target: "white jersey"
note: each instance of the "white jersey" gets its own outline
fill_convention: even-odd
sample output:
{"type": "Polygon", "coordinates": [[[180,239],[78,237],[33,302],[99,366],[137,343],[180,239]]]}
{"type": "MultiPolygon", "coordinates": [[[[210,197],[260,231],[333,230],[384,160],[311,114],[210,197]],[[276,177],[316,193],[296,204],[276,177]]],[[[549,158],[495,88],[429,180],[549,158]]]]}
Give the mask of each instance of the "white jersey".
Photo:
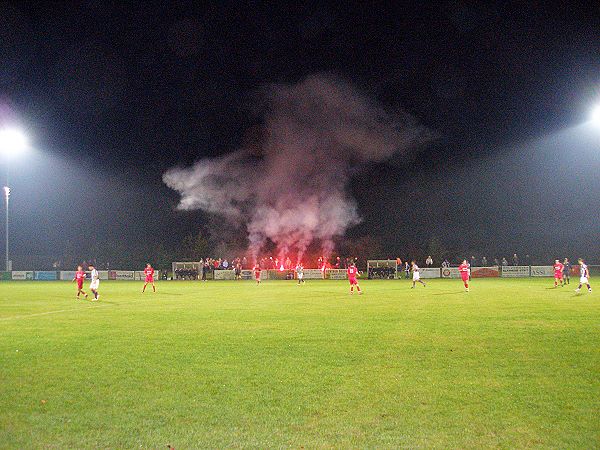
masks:
{"type": "Polygon", "coordinates": [[[417,281],[421,279],[420,278],[419,267],[415,264],[414,264],[412,269],[413,271],[413,281],[417,281]]]}
{"type": "Polygon", "coordinates": [[[91,272],[91,279],[90,288],[93,289],[97,289],[99,285],[99,275],[97,269],[94,268],[91,272]]]}
{"type": "Polygon", "coordinates": [[[580,282],[581,284],[585,284],[589,283],[589,270],[587,265],[583,263],[580,266],[580,282]]]}

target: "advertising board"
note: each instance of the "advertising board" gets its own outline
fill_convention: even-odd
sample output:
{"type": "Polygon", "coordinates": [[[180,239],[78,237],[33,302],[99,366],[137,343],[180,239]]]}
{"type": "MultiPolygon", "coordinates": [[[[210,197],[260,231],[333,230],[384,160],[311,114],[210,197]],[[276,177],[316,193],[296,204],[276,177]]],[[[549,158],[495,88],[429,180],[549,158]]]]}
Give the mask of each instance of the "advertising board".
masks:
{"type": "Polygon", "coordinates": [[[529,266],[502,266],[501,271],[501,277],[529,277],[530,273],[529,266]]]}
{"type": "Polygon", "coordinates": [[[34,272],[32,271],[13,271],[12,274],[12,279],[15,280],[33,280],[34,278],[34,272]]]}
{"type": "Polygon", "coordinates": [[[233,270],[214,270],[214,280],[234,280],[235,278],[235,271],[233,270]]]}
{"type": "Polygon", "coordinates": [[[304,279],[323,279],[324,277],[324,272],[320,269],[304,269],[304,279]]]}
{"type": "Polygon", "coordinates": [[[471,278],[478,278],[499,277],[500,275],[499,266],[491,266],[489,267],[477,267],[471,268],[471,278]]]}
{"type": "Polygon", "coordinates": [[[440,268],[420,268],[419,272],[421,278],[440,278],[441,275],[440,268]]]}
{"type": "Polygon", "coordinates": [[[116,270],[114,271],[109,271],[109,279],[120,280],[134,280],[135,278],[135,272],[133,271],[128,271],[116,270]]]}
{"type": "Polygon", "coordinates": [[[552,266],[531,266],[531,276],[534,277],[551,277],[554,275],[554,271],[552,266]]]}
{"type": "Polygon", "coordinates": [[[347,274],[345,269],[328,269],[327,268],[325,277],[329,279],[336,280],[344,280],[347,278],[347,274]]]}
{"type": "Polygon", "coordinates": [[[442,278],[460,278],[460,274],[457,267],[447,267],[441,269],[441,274],[442,278]]]}
{"type": "Polygon", "coordinates": [[[35,271],[34,274],[34,279],[37,280],[57,280],[57,272],[55,271],[35,271]]]}

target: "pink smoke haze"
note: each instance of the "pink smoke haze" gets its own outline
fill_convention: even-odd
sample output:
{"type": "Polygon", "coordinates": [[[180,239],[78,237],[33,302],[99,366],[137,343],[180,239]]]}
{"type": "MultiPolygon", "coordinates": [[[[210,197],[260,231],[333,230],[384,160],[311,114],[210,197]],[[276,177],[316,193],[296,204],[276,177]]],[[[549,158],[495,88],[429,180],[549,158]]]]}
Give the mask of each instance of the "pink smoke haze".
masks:
{"type": "Polygon", "coordinates": [[[324,256],[330,255],[334,247],[334,238],[345,234],[346,230],[360,221],[356,203],[347,191],[350,175],[368,163],[384,161],[396,153],[408,151],[429,140],[429,132],[416,124],[415,120],[406,113],[389,113],[350,84],[329,75],[313,75],[295,84],[277,84],[266,86],[261,92],[266,105],[263,115],[263,137],[258,158],[256,150],[243,148],[221,157],[202,159],[190,167],[169,169],[162,178],[168,186],[181,194],[180,209],[199,209],[223,216],[236,223],[243,222],[247,229],[250,255],[255,258],[269,240],[276,244],[280,260],[289,255],[301,260],[309,245],[318,241],[324,256]]]}

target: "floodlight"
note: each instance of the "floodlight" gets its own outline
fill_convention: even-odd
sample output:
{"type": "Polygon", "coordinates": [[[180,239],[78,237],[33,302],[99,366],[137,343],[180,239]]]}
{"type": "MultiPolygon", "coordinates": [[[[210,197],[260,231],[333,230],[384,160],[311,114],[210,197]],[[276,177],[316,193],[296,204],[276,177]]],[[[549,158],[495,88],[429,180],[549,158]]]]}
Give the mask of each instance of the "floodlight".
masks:
{"type": "Polygon", "coordinates": [[[600,105],[596,105],[592,110],[591,117],[591,123],[595,125],[600,127],[600,105]]]}
{"type": "Polygon", "coordinates": [[[15,154],[19,153],[27,149],[28,145],[27,138],[20,130],[11,128],[7,128],[3,129],[0,129],[0,153],[5,156],[11,156],[15,154]]]}

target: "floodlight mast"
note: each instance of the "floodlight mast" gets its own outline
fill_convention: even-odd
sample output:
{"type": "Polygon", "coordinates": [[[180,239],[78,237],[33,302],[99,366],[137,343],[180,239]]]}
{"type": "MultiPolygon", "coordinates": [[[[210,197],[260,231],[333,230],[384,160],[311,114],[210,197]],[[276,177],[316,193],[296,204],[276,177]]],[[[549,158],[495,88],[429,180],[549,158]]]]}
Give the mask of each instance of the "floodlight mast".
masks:
{"type": "Polygon", "coordinates": [[[9,186],[9,167],[10,159],[17,154],[23,151],[27,148],[27,139],[23,133],[20,130],[12,128],[6,128],[4,129],[0,129],[0,152],[4,158],[6,166],[6,184],[3,188],[3,191],[5,203],[5,271],[11,271],[11,266],[9,256],[9,201],[11,190],[9,186]]]}
{"type": "Polygon", "coordinates": [[[10,189],[8,186],[4,186],[3,191],[4,189],[4,195],[6,208],[5,213],[5,270],[7,271],[11,270],[10,264],[9,253],[9,205],[10,189]]]}

